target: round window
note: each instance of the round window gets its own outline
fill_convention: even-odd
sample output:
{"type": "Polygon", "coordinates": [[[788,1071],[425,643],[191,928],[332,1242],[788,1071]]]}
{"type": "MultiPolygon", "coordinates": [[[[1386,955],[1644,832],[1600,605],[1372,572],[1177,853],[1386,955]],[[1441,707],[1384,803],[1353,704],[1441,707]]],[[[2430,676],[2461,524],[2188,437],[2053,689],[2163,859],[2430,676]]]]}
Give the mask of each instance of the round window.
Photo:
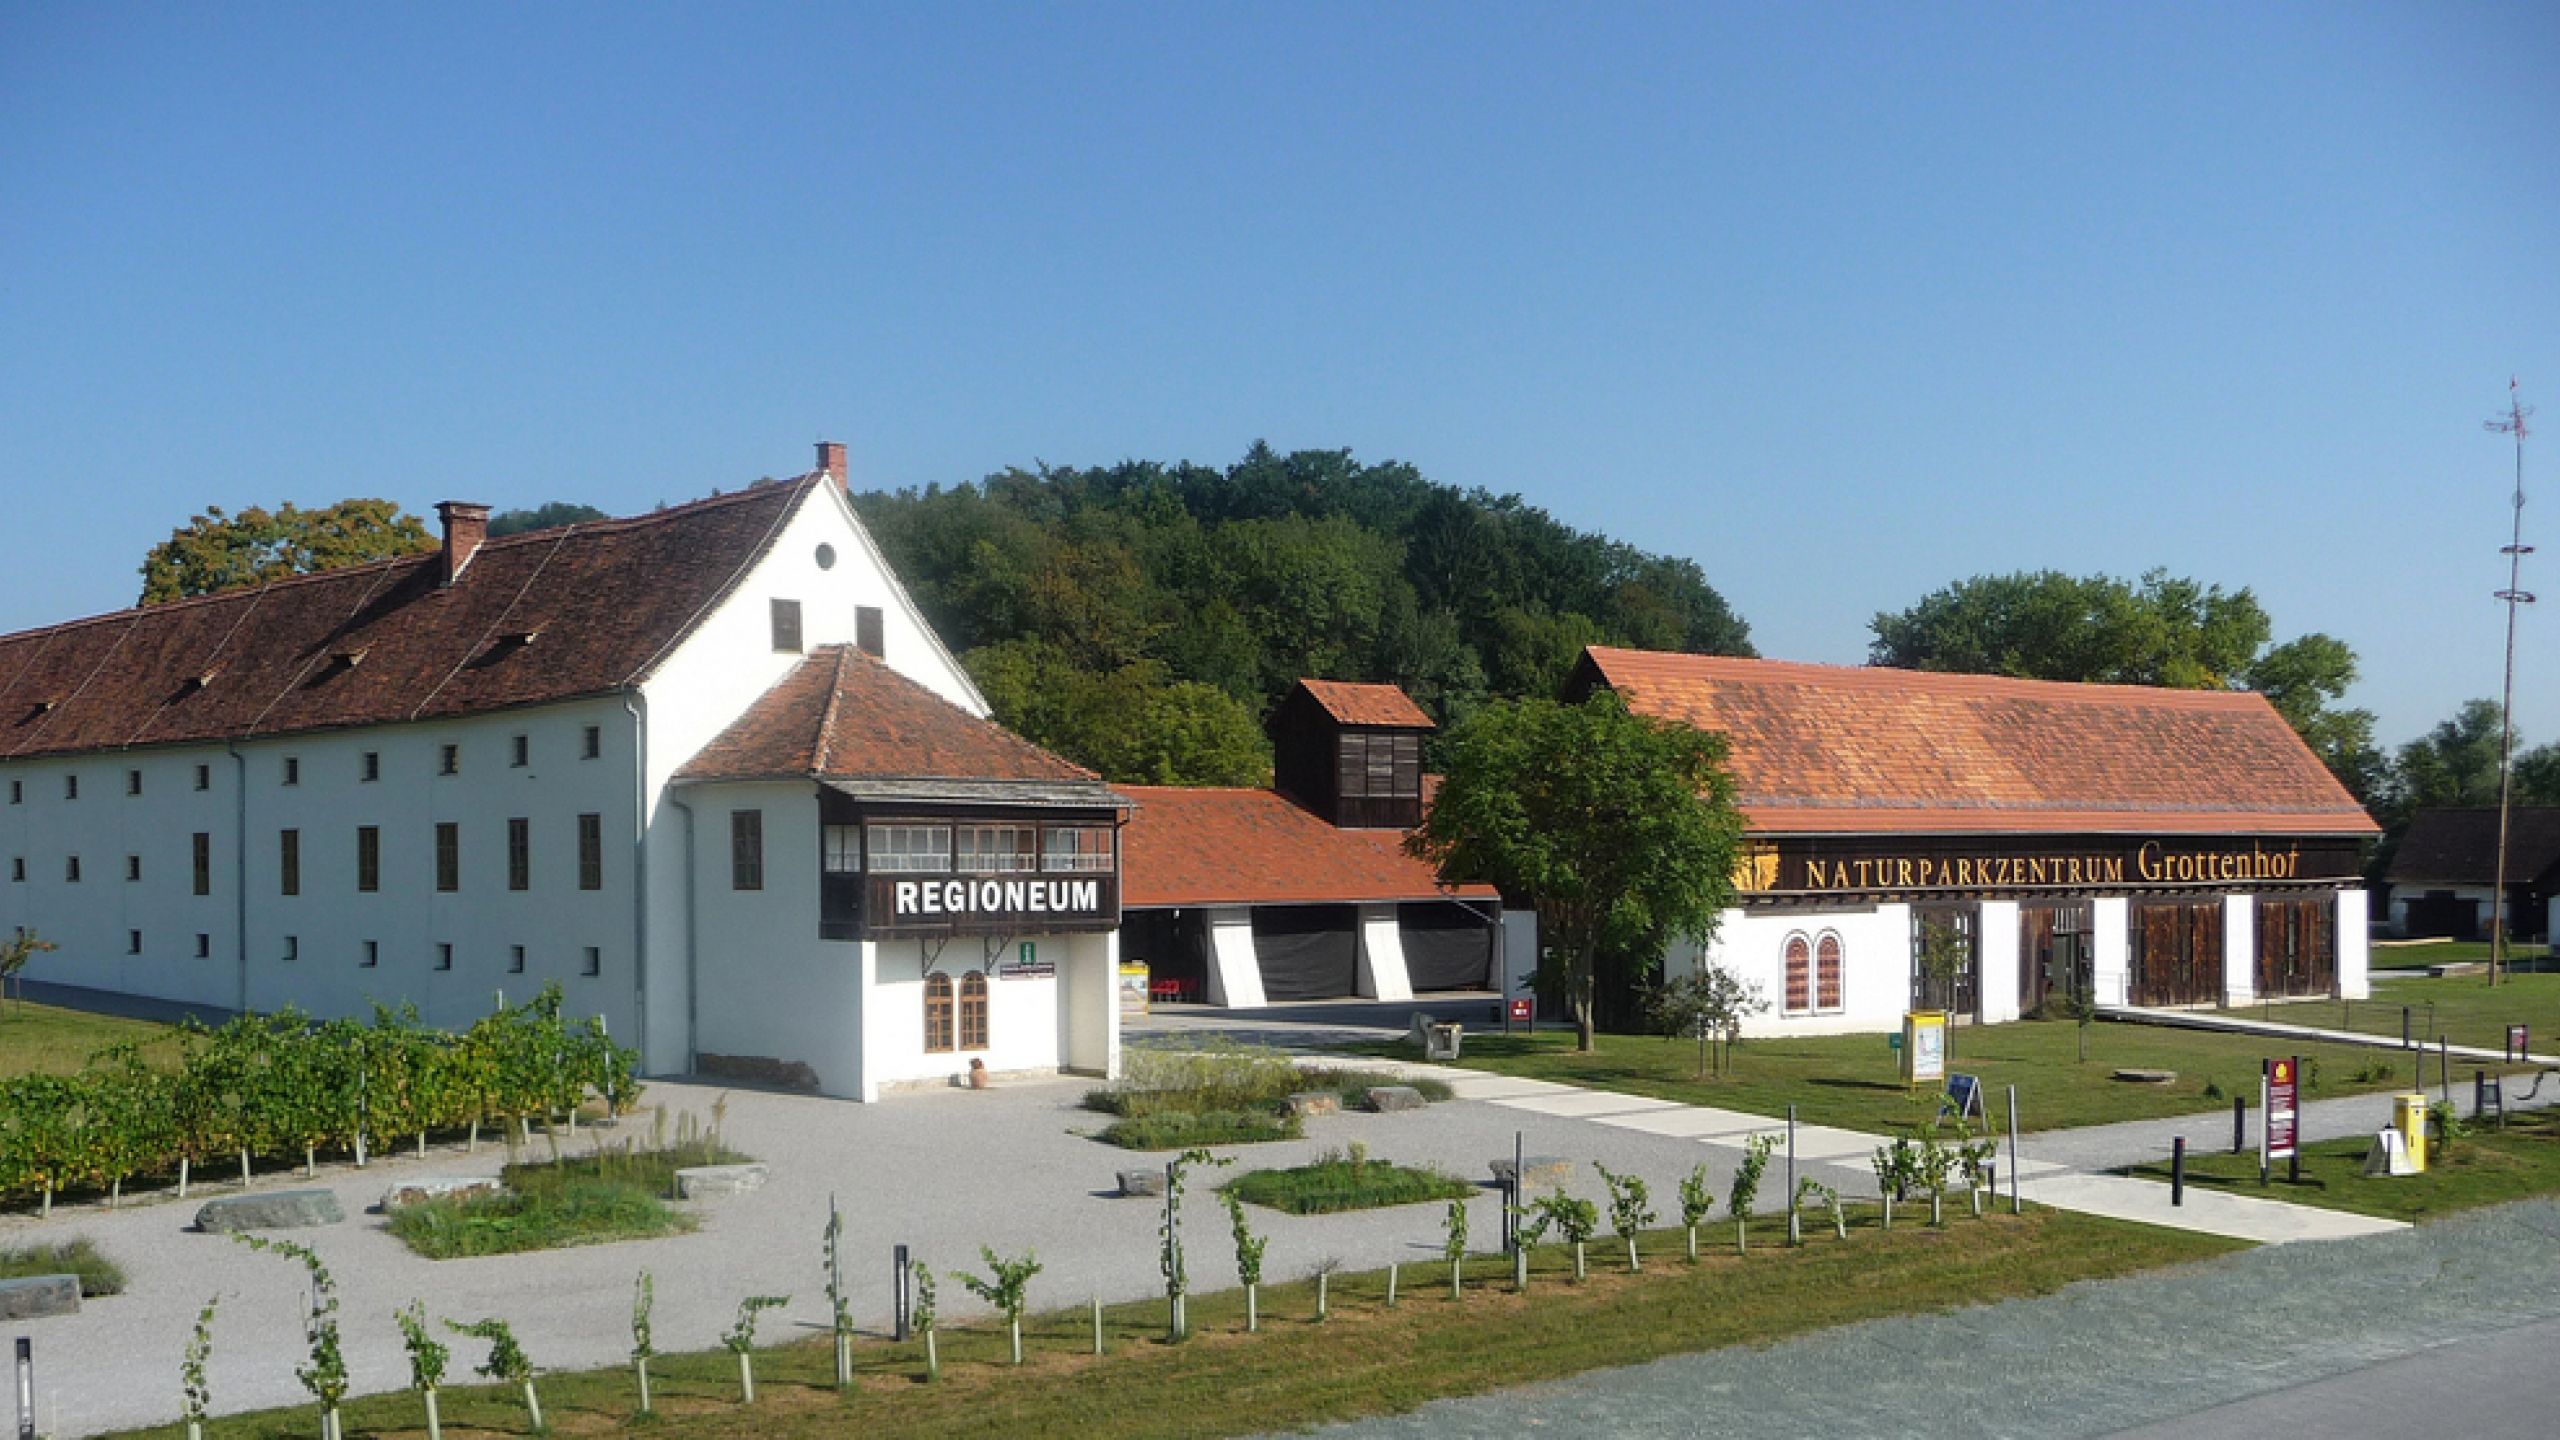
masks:
{"type": "Polygon", "coordinates": [[[821,570],[831,569],[836,561],[836,553],[831,544],[821,543],[815,548],[815,562],[821,570]]]}

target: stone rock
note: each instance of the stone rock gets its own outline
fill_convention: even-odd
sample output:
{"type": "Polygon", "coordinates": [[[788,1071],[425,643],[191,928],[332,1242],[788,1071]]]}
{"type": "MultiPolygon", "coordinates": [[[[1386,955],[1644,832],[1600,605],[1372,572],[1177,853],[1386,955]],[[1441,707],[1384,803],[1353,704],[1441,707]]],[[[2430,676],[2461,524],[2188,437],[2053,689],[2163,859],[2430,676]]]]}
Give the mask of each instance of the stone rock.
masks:
{"type": "Polygon", "coordinates": [[[2175,1084],[2179,1074],[2173,1070],[2127,1068],[2115,1070],[2111,1076],[2115,1080],[2128,1083],[2162,1086],[2175,1084]]]}
{"type": "Polygon", "coordinates": [[[198,1211],[194,1220],[199,1231],[227,1233],[250,1230],[298,1228],[340,1223],[344,1214],[334,1193],[325,1189],[303,1189],[224,1197],[206,1202],[198,1211]]]}
{"type": "MultiPolygon", "coordinates": [[[[1521,1192],[1524,1196],[1531,1191],[1539,1189],[1562,1190],[1573,1175],[1573,1163],[1569,1158],[1547,1155],[1523,1156],[1521,1192]]],[[[1489,1166],[1493,1179],[1498,1183],[1510,1180],[1514,1166],[1513,1157],[1505,1156],[1494,1159],[1489,1166]]]]}
{"type": "Polygon", "coordinates": [[[399,1183],[384,1193],[378,1207],[385,1212],[432,1200],[473,1200],[506,1193],[506,1187],[495,1177],[422,1177],[399,1183]]]}
{"type": "Polygon", "coordinates": [[[82,1291],[75,1275],[59,1274],[0,1280],[0,1321],[15,1321],[78,1313],[82,1291]]]}
{"type": "Polygon", "coordinates": [[[768,1167],[759,1161],[737,1164],[681,1168],[674,1173],[678,1198],[686,1200],[723,1197],[760,1189],[768,1177],[768,1167]]]}
{"type": "Polygon", "coordinates": [[[1335,1114],[1339,1112],[1340,1106],[1339,1095],[1332,1091],[1311,1091],[1291,1094],[1287,1099],[1288,1108],[1293,1114],[1303,1117],[1335,1114]]]}
{"type": "Polygon", "coordinates": [[[1424,1109],[1427,1102],[1418,1089],[1410,1086],[1380,1086],[1370,1088],[1367,1093],[1367,1103],[1372,1110],[1383,1113],[1424,1109]]]}
{"type": "Polygon", "coordinates": [[[1161,1169],[1133,1169],[1118,1172],[1117,1178],[1120,1196],[1133,1198],[1146,1197],[1160,1197],[1164,1194],[1165,1174],[1161,1169]]]}

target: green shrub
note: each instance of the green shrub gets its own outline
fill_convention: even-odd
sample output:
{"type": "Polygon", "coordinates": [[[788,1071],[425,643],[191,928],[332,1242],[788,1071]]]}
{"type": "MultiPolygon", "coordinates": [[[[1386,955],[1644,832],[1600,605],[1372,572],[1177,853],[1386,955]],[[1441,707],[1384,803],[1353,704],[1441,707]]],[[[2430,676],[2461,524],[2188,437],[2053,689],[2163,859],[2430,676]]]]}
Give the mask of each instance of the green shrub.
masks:
{"type": "Polygon", "coordinates": [[[400,1208],[392,1214],[388,1229],[415,1252],[431,1260],[496,1255],[677,1233],[692,1228],[691,1219],[672,1210],[655,1192],[626,1182],[571,1178],[546,1184],[529,1193],[507,1194],[464,1200],[434,1200],[400,1208]]]}
{"type": "Polygon", "coordinates": [[[79,1277],[84,1298],[120,1294],[127,1284],[124,1272],[83,1237],[69,1241],[0,1250],[0,1280],[69,1273],[79,1277]]]}
{"type": "Polygon", "coordinates": [[[1221,1189],[1244,1201],[1298,1215],[1337,1213],[1345,1211],[1467,1198],[1475,1193],[1475,1186],[1436,1170],[1407,1167],[1330,1152],[1314,1163],[1297,1167],[1251,1171],[1221,1189]]]}
{"type": "Polygon", "coordinates": [[[1181,1150],[1216,1145],[1249,1143],[1298,1138],[1303,1134],[1303,1121],[1292,1112],[1266,1110],[1229,1111],[1165,1111],[1118,1120],[1100,1132],[1098,1139],[1123,1148],[1137,1150],[1181,1150]]]}

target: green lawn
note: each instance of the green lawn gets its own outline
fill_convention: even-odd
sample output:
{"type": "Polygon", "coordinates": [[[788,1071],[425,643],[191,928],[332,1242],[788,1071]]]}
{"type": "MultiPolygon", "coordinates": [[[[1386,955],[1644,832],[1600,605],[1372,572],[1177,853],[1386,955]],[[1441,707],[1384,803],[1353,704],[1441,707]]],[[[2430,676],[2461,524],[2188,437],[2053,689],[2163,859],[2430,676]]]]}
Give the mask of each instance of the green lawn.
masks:
{"type": "MultiPolygon", "coordinates": [[[[942,1382],[923,1383],[921,1345],[856,1342],[857,1388],[848,1396],[833,1391],[827,1343],[798,1343],[757,1354],[757,1405],[740,1406],[735,1359],[722,1351],[661,1358],[651,1366],[658,1414],[649,1431],[686,1440],[796,1440],[800,1437],[1100,1436],[1137,1440],[1281,1430],[1408,1410],[1433,1399],[1529,1383],[1680,1353],[1769,1340],[1861,1320],[2049,1293],[2071,1283],[2203,1259],[2244,1247],[2234,1242],[2034,1208],[2022,1217],[1960,1218],[1937,1230],[1905,1220],[1886,1235],[1861,1222],[1844,1243],[1819,1226],[1799,1251],[1769,1240],[1741,1259],[1722,1249],[1696,1265],[1681,1262],[1678,1232],[1648,1234],[1644,1273],[1627,1275],[1618,1252],[1595,1251],[1592,1278],[1572,1284],[1563,1246],[1541,1247],[1526,1296],[1510,1292],[1508,1265],[1493,1255],[1470,1260],[1466,1296],[1453,1300],[1443,1263],[1405,1266],[1397,1307],[1385,1307],[1383,1271],[1331,1276],[1328,1319],[1316,1321],[1311,1282],[1266,1285],[1260,1293],[1261,1332],[1246,1335],[1239,1292],[1191,1296],[1192,1340],[1166,1344],[1162,1301],[1106,1309],[1107,1356],[1090,1356],[1089,1314],[1081,1307],[1025,1318],[1026,1365],[1007,1366],[1001,1325],[941,1331],[942,1382]]],[[[633,1424],[634,1385],[628,1368],[541,1376],[543,1412],[557,1434],[612,1435],[633,1424]]],[[[459,1440],[527,1432],[513,1393],[456,1385],[440,1395],[444,1434],[459,1440]]],[[[344,1414],[348,1434],[412,1437],[424,1432],[417,1398],[401,1393],[355,1402],[344,1414]]],[[[307,1407],[216,1419],[205,1430],[215,1440],[315,1434],[317,1422],[307,1407]]],[[[538,1300],[512,1318],[535,1364],[544,1360],[538,1300]]],[[[255,1343],[295,1346],[298,1336],[270,1336],[255,1343]]],[[[1208,1226],[1191,1243],[1216,1243],[1208,1226]]],[[[178,1426],[144,1433],[175,1438],[178,1426]]]]}
{"type": "Polygon", "coordinates": [[[1348,1157],[1333,1153],[1303,1166],[1253,1170],[1219,1188],[1240,1200],[1297,1215],[1320,1214],[1468,1198],[1478,1187],[1436,1170],[1405,1167],[1355,1153],[1348,1157]]]}
{"type": "MultiPolygon", "coordinates": [[[[1801,1121],[1873,1132],[1909,1129],[1935,1112],[1936,1093],[1911,1091],[1897,1078],[1897,1054],[1882,1035],[1749,1039],[1737,1047],[1731,1072],[1722,1078],[1694,1079],[1695,1043],[1652,1035],[1603,1035],[1592,1055],[1577,1054],[1567,1031],[1542,1031],[1533,1036],[1467,1035],[1460,1064],[1472,1068],[1772,1116],[1793,1104],[1801,1121]]],[[[2006,1085],[2018,1086],[2021,1128],[2029,1131],[2196,1113],[2229,1103],[2207,1087],[2253,1095],[2261,1061],[2279,1048],[2253,1037],[2104,1022],[2087,1027],[2087,1061],[2078,1060],[2078,1027],[2062,1020],[1956,1027],[1949,1042],[1950,1071],[1980,1075],[1996,1114],[2006,1085]],[[2166,1086],[2131,1084],[2108,1078],[2118,1068],[2175,1070],[2179,1080],[2166,1086]]],[[[2286,1046],[2319,1063],[2306,1099],[2392,1088],[2407,1082],[2408,1063],[2393,1054],[2355,1046],[2286,1046]]],[[[1412,1058],[1408,1044],[1376,1041],[1363,1052],[1412,1058]]]]}
{"type": "Polygon", "coordinates": [[[150,1022],[110,1017],[37,1004],[14,1002],[0,1003],[0,1077],[31,1073],[72,1074],[94,1053],[125,1042],[144,1042],[157,1050],[169,1050],[175,1033],[169,1027],[150,1022]]]}
{"type": "Polygon", "coordinates": [[[2493,988],[2483,976],[2430,977],[2387,973],[2376,976],[2371,1000],[2352,1002],[2324,1000],[2274,1002],[2221,1013],[2329,1029],[2344,1029],[2396,1038],[2402,1033],[2402,1008],[2409,1008],[2411,1033],[2431,1043],[2441,1035],[2455,1044],[2500,1049],[2508,1023],[2528,1024],[2532,1046],[2545,1054],[2560,1049],[2560,973],[2523,973],[2506,976],[2493,988]]]}
{"type": "MultiPolygon", "coordinates": [[[[2442,964],[2487,961],[2490,957],[2490,946],[2485,942],[2430,940],[2409,942],[2375,942],[2370,949],[2369,968],[2374,971],[2416,969],[2442,964]]],[[[2509,948],[2512,958],[2525,959],[2548,956],[2548,946],[2516,943],[2509,948]]]]}
{"type": "MultiPolygon", "coordinates": [[[[2362,1166],[2370,1141],[2362,1138],[2316,1143],[2304,1147],[2300,1185],[2288,1182],[2286,1164],[2276,1163],[2269,1185],[2260,1189],[2256,1154],[2188,1153],[2188,1184],[2414,1222],[2466,1209],[2560,1192],[2560,1116],[2538,1110],[2516,1115],[2504,1132],[2485,1131],[2456,1140],[2449,1155],[2437,1156],[2425,1174],[2392,1178],[2363,1176],[2362,1166]]],[[[2167,1182],[2166,1163],[2133,1168],[2127,1174],[2167,1182]]]]}

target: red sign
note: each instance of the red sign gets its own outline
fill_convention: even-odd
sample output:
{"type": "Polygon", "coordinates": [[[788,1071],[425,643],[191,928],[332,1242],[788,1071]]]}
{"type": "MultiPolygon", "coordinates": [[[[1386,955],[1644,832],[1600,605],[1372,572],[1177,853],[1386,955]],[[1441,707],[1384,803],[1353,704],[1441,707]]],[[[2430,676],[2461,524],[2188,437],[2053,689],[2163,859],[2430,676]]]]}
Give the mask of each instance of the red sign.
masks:
{"type": "Polygon", "coordinates": [[[2516,1058],[2524,1058],[2528,1048],[2528,1027],[2523,1024],[2510,1024],[2507,1028],[2509,1049],[2516,1058]]]}
{"type": "Polygon", "coordinates": [[[2289,1057],[2264,1061],[2267,1090],[2267,1109],[2265,1118],[2266,1154],[2269,1160],[2292,1158],[2297,1149],[2297,1105],[2299,1060],[2289,1057]]]}
{"type": "Polygon", "coordinates": [[[1511,1022],[1519,1024],[1534,1024],[1534,998],[1525,997],[1508,1000],[1508,1017],[1511,1022]]]}

